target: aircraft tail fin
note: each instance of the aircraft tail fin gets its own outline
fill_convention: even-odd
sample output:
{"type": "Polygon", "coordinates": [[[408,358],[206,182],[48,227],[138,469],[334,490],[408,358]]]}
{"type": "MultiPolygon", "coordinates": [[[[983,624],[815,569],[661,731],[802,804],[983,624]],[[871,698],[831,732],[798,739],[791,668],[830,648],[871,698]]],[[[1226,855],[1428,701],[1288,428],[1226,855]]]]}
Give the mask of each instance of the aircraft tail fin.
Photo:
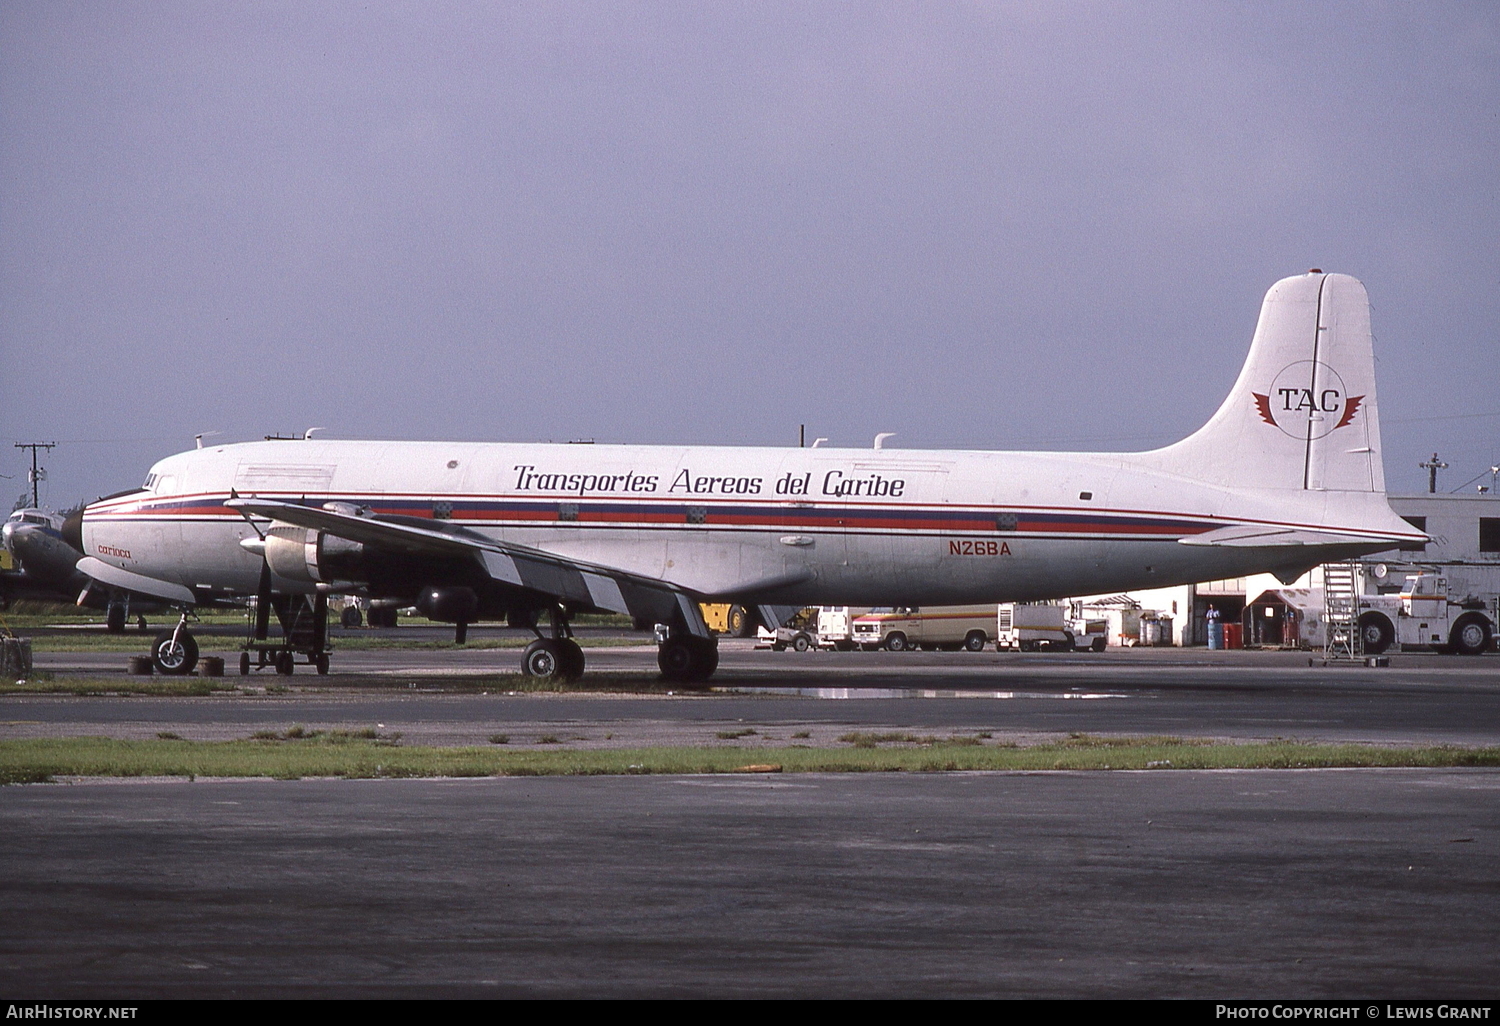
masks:
{"type": "Polygon", "coordinates": [[[1363,284],[1351,276],[1314,271],[1278,281],[1267,293],[1246,362],[1228,398],[1204,426],[1188,438],[1149,455],[1159,457],[1161,469],[1228,487],[1324,491],[1384,492],[1369,303],[1363,284]]]}

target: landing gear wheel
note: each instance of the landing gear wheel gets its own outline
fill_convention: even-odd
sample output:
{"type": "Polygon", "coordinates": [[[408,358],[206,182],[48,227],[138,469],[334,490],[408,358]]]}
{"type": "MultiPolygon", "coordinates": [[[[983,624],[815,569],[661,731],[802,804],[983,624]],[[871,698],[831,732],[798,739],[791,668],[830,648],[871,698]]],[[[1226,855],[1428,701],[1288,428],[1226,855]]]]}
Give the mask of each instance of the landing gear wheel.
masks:
{"type": "Polygon", "coordinates": [[[112,605],[107,609],[106,618],[106,627],[108,632],[114,634],[123,633],[126,627],[127,613],[124,605],[112,605]]]}
{"type": "Polygon", "coordinates": [[[330,664],[330,656],[326,653],[319,653],[313,659],[316,671],[319,675],[328,675],[330,664]]]}
{"type": "Polygon", "coordinates": [[[983,651],[987,644],[987,640],[983,632],[975,630],[969,633],[966,638],[964,643],[964,647],[967,651],[974,652],[978,652],[983,651]]]}
{"type": "Polygon", "coordinates": [[[152,659],[157,671],[165,675],[187,675],[195,667],[198,659],[198,644],[188,631],[164,631],[156,636],[152,649],[152,659]]]}
{"type": "Polygon", "coordinates": [[[248,651],[241,651],[239,659],[239,674],[246,677],[250,672],[251,660],[250,655],[248,651]]]}
{"type": "Polygon", "coordinates": [[[705,682],[717,669],[719,658],[717,644],[711,639],[688,636],[672,638],[659,647],[658,664],[664,679],[676,682],[705,682]]]}
{"type": "Polygon", "coordinates": [[[1388,649],[1394,639],[1394,630],[1389,620],[1380,614],[1371,612],[1363,614],[1359,619],[1358,624],[1362,645],[1362,649],[1365,654],[1376,655],[1383,653],[1388,649]]]}
{"type": "Polygon", "coordinates": [[[292,675],[294,671],[294,656],[292,652],[284,649],[275,656],[275,669],[278,674],[283,675],[292,675]]]}
{"type": "Polygon", "coordinates": [[[564,655],[565,665],[565,677],[569,680],[577,680],[583,676],[585,668],[585,655],[580,645],[574,639],[568,638],[566,639],[558,639],[558,643],[564,655]]]}
{"type": "Polygon", "coordinates": [[[895,652],[907,651],[910,647],[908,640],[904,634],[898,631],[889,635],[885,641],[885,647],[888,651],[895,652]]]}
{"type": "MultiPolygon", "coordinates": [[[[564,643],[566,639],[543,638],[531,642],[523,652],[522,673],[531,677],[552,680],[566,679],[573,661],[564,643]]],[[[581,649],[578,659],[581,661],[581,649]]]]}
{"type": "Polygon", "coordinates": [[[1477,618],[1466,618],[1459,621],[1450,637],[1451,650],[1462,655],[1480,655],[1490,646],[1491,638],[1490,628],[1486,622],[1477,618]]]}

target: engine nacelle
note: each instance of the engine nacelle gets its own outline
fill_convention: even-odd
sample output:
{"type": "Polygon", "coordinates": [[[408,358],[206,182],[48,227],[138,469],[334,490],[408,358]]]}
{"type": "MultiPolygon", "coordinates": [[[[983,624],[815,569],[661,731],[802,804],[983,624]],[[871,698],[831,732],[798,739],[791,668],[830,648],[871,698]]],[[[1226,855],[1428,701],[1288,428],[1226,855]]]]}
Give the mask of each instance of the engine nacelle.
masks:
{"type": "Polygon", "coordinates": [[[305,583],[348,582],[362,580],[362,565],[364,548],[362,544],[317,530],[297,527],[274,527],[267,531],[264,544],[264,555],[273,573],[286,579],[305,583]]]}
{"type": "Polygon", "coordinates": [[[418,611],[431,620],[455,623],[469,623],[478,618],[479,600],[475,591],[468,587],[454,586],[450,587],[427,587],[422,589],[415,604],[418,611]]]}

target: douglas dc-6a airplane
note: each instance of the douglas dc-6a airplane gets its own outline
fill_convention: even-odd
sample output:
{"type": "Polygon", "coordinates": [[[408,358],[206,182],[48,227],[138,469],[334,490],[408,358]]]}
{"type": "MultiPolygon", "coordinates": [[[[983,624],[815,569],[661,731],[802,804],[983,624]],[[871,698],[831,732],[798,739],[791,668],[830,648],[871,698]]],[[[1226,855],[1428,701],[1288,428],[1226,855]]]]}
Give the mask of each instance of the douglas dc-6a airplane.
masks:
{"type": "Polygon", "coordinates": [[[1032,600],[1172,585],[1269,571],[1287,582],[1319,564],[1425,539],[1390,510],[1384,492],[1368,298],[1359,280],[1316,270],[1277,282],[1267,294],[1246,362],[1229,396],[1204,428],[1172,446],[1141,453],[1090,453],[301,440],[231,444],[189,451],[155,463],[141,489],[99,500],[84,512],[82,571],[104,584],[182,605],[184,622],[157,638],[153,657],[164,672],[188,672],[198,653],[186,626],[189,609],[208,600],[257,595],[260,660],[288,674],[299,651],[325,673],[329,660],[322,626],[329,594],[363,595],[377,605],[414,605],[431,618],[458,624],[500,618],[537,634],[522,658],[525,674],[574,678],[585,660],[567,625],[575,614],[611,610],[654,624],[665,678],[699,683],[713,675],[719,655],[696,602],[710,599],[754,605],[773,626],[792,609],[811,604],[943,604],[1032,600]],[[282,621],[284,641],[268,641],[270,610],[282,621]]]}

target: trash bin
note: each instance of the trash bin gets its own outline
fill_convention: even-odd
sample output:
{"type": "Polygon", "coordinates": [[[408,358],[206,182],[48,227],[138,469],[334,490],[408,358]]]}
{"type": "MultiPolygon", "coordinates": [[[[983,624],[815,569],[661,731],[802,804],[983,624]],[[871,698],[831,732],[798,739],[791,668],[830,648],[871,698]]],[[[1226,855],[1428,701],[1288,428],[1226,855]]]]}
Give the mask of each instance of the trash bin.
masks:
{"type": "Polygon", "coordinates": [[[1140,642],[1143,647],[1153,647],[1161,644],[1161,629],[1160,622],[1155,619],[1142,619],[1140,623],[1140,642]]]}
{"type": "Polygon", "coordinates": [[[1218,619],[1208,621],[1207,627],[1208,641],[1208,649],[1213,650],[1223,650],[1225,646],[1225,625],[1218,619]]]}
{"type": "Polygon", "coordinates": [[[1243,649],[1243,626],[1239,623],[1223,623],[1225,648],[1230,649],[1243,649]]]}

